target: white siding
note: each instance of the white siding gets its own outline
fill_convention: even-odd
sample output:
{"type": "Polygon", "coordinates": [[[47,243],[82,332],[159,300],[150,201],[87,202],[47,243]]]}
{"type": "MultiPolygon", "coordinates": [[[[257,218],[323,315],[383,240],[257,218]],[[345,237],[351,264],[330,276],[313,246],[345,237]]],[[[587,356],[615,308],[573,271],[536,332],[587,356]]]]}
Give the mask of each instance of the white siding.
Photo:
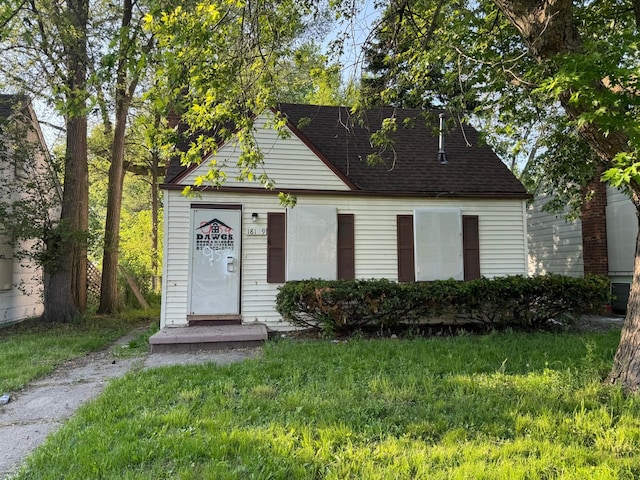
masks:
{"type": "Polygon", "coordinates": [[[561,214],[552,214],[542,211],[543,206],[551,199],[547,197],[537,199],[528,207],[527,216],[528,248],[529,248],[528,261],[529,275],[552,273],[574,276],[583,276],[584,268],[582,252],[582,242],[581,223],[579,219],[568,223],[561,214]]]}
{"type": "MultiPolygon", "coordinates": [[[[349,190],[348,186],[318,157],[299,139],[287,129],[289,134],[287,138],[281,138],[275,130],[269,127],[265,117],[261,116],[256,121],[255,139],[262,150],[264,157],[264,165],[254,172],[255,176],[268,172],[269,178],[274,181],[277,189],[284,189],[307,188],[318,190],[349,190]]],[[[241,182],[237,180],[239,170],[236,166],[241,151],[231,142],[222,146],[215,158],[218,167],[227,173],[226,186],[260,187],[259,182],[241,182]]],[[[206,174],[210,164],[210,160],[206,160],[180,181],[180,185],[193,185],[196,177],[206,174]]]]}
{"type": "MultiPolygon", "coordinates": [[[[488,277],[517,274],[526,275],[526,229],[523,212],[523,200],[476,200],[396,198],[316,195],[299,195],[298,205],[335,207],[338,213],[354,214],[355,228],[355,266],[357,278],[386,278],[397,281],[397,234],[396,215],[401,214],[412,215],[415,208],[460,208],[462,215],[479,215],[480,257],[481,275],[488,277]]],[[[261,321],[272,327],[286,326],[273,306],[279,284],[266,284],[266,236],[247,236],[247,228],[266,228],[267,212],[285,212],[275,194],[244,195],[240,192],[217,192],[203,193],[199,199],[184,198],[178,191],[166,191],[165,196],[165,265],[162,306],[162,326],[186,324],[187,299],[189,215],[190,204],[243,204],[242,287],[241,311],[244,322],[261,321]],[[258,212],[258,222],[252,222],[251,215],[258,212]]]]}

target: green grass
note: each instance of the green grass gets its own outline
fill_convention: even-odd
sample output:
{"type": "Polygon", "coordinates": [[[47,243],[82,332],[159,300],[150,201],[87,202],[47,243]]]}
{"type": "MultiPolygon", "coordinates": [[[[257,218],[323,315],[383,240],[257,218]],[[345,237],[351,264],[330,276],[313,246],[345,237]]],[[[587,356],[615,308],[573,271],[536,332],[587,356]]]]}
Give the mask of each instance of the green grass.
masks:
{"type": "Polygon", "coordinates": [[[60,324],[46,324],[33,319],[8,327],[0,328],[0,395],[23,387],[29,382],[50,372],[58,365],[65,361],[82,355],[89,352],[101,349],[137,326],[148,324],[150,316],[158,313],[134,311],[115,316],[82,316],[71,322],[60,324]]]}
{"type": "Polygon", "coordinates": [[[631,479],[640,477],[640,400],[636,397],[625,397],[618,388],[602,386],[601,379],[608,369],[619,338],[617,333],[573,335],[521,334],[409,340],[353,340],[345,343],[284,341],[267,344],[263,358],[223,367],[211,365],[167,368],[132,373],[110,384],[102,396],[87,406],[37,451],[19,478],[24,479],[295,479],[631,479]]]}

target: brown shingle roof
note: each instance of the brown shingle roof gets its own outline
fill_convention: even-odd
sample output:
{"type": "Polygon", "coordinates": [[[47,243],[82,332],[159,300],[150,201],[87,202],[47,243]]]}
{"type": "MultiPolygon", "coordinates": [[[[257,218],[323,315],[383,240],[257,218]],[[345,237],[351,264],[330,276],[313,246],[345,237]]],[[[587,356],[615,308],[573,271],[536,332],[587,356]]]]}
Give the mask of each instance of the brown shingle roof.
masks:
{"type": "MultiPolygon", "coordinates": [[[[277,107],[287,118],[291,127],[300,138],[322,156],[329,165],[345,177],[360,191],[368,193],[439,196],[504,196],[527,197],[526,190],[505,165],[489,147],[481,142],[478,132],[469,125],[448,124],[445,133],[445,148],[448,164],[440,164],[438,156],[438,111],[425,111],[413,109],[397,109],[389,107],[368,110],[356,119],[347,108],[282,103],[277,107]],[[375,166],[367,165],[367,156],[379,150],[371,146],[371,134],[379,130],[383,119],[396,117],[397,130],[392,135],[393,146],[382,153],[383,162],[375,166]]],[[[167,176],[168,181],[175,180],[182,170],[179,165],[171,166],[167,176]]]]}

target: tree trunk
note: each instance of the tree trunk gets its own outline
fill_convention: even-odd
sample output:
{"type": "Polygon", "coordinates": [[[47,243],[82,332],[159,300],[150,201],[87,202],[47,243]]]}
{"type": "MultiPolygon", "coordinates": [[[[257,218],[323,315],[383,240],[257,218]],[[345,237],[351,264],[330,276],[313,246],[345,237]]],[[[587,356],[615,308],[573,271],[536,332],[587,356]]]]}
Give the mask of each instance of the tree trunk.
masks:
{"type": "MultiPolygon", "coordinates": [[[[152,279],[152,291],[158,293],[161,287],[160,281],[159,266],[159,197],[160,156],[156,143],[157,136],[154,134],[151,147],[151,173],[152,177],[151,186],[152,219],[152,255],[151,259],[152,279]]],[[[157,112],[154,116],[154,133],[160,129],[161,117],[157,112]]]]}
{"type": "Polygon", "coordinates": [[[112,157],[109,172],[109,182],[103,256],[103,263],[100,298],[99,313],[113,313],[118,311],[121,307],[119,299],[117,278],[118,274],[119,242],[120,225],[124,172],[124,150],[127,110],[118,105],[116,115],[116,120],[112,150],[112,157]]]}
{"type": "Polygon", "coordinates": [[[152,230],[151,234],[152,246],[151,266],[152,272],[152,290],[155,292],[159,292],[160,288],[159,273],[159,264],[158,260],[159,256],[158,248],[159,206],[158,172],[159,168],[159,156],[157,151],[154,147],[152,154],[152,163],[151,167],[152,179],[151,185],[152,215],[152,230]]]}
{"type": "MultiPolygon", "coordinates": [[[[628,300],[626,317],[622,330],[620,342],[614,360],[613,367],[606,380],[610,383],[622,385],[627,392],[637,392],[640,388],[640,273],[640,228],[636,244],[633,278],[628,300]]],[[[637,209],[637,213],[640,218],[640,209],[637,209]]]]}
{"type": "Polygon", "coordinates": [[[62,38],[66,53],[67,76],[65,86],[67,91],[66,102],[66,146],[64,170],[64,183],[60,224],[53,237],[48,241],[56,260],[55,264],[45,267],[45,291],[43,321],[67,321],[86,309],[87,279],[87,255],[86,236],[88,228],[88,174],[87,151],[86,76],[88,60],[87,47],[88,0],[67,0],[66,4],[69,17],[73,30],[70,35],[62,38]]]}
{"type": "Polygon", "coordinates": [[[66,322],[79,314],[71,291],[72,277],[70,266],[72,262],[72,255],[68,254],[64,254],[63,245],[54,247],[61,255],[53,272],[46,264],[43,269],[43,280],[44,284],[43,293],[43,303],[44,307],[41,319],[45,322],[66,322]]]}
{"type": "Polygon", "coordinates": [[[125,172],[124,163],[127,118],[131,101],[137,84],[136,75],[127,86],[127,66],[129,50],[131,46],[129,38],[124,38],[124,33],[131,23],[132,13],[132,0],[124,0],[123,7],[122,27],[121,31],[123,35],[120,40],[115,92],[116,114],[114,135],[112,146],[111,163],[109,171],[109,182],[103,256],[103,267],[102,274],[99,313],[113,313],[119,311],[121,307],[118,292],[118,268],[120,224],[124,176],[125,172]]]}

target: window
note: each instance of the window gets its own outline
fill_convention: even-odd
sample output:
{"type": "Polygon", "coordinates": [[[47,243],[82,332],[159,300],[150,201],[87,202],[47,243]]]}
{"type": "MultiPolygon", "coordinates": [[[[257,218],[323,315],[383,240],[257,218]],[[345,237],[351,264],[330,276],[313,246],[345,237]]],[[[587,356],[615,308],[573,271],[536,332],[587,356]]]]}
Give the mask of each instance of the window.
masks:
{"type": "Polygon", "coordinates": [[[287,210],[287,230],[286,237],[287,241],[286,264],[287,269],[286,280],[301,280],[315,278],[333,280],[337,279],[337,212],[335,207],[323,206],[298,206],[287,210]]]}
{"type": "Polygon", "coordinates": [[[285,283],[285,263],[286,259],[285,254],[286,228],[286,217],[284,213],[267,213],[267,283],[285,283]]]}
{"type": "Polygon", "coordinates": [[[428,281],[445,279],[468,280],[480,277],[480,265],[478,223],[478,217],[461,215],[460,209],[441,209],[416,209],[413,215],[397,215],[398,278],[399,282],[416,281],[428,281]]]}
{"type": "Polygon", "coordinates": [[[428,281],[452,278],[456,280],[463,280],[462,233],[460,209],[444,208],[436,209],[414,209],[414,237],[416,281],[428,281]]]}
{"type": "Polygon", "coordinates": [[[267,213],[267,283],[284,283],[285,281],[318,278],[330,280],[341,279],[355,279],[354,214],[337,214],[335,207],[315,206],[296,206],[285,213],[267,213]]]}

